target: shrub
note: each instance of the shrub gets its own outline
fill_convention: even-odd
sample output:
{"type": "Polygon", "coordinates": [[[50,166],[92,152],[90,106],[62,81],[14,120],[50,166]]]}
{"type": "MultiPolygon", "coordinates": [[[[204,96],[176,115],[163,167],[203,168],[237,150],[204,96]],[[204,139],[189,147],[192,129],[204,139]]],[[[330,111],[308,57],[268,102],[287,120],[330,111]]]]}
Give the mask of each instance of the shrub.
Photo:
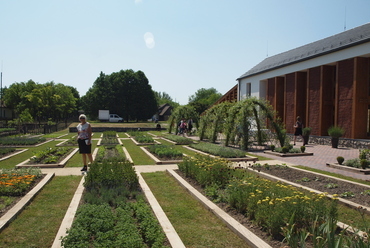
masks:
{"type": "Polygon", "coordinates": [[[281,149],[282,153],[286,154],[284,153],[286,153],[290,150],[289,149],[287,146],[282,147],[282,151],[281,149]]]}
{"type": "Polygon", "coordinates": [[[352,167],[359,168],[361,167],[360,160],[359,158],[355,158],[353,159],[349,159],[344,162],[344,165],[347,166],[352,167]]]}
{"type": "Polygon", "coordinates": [[[270,145],[271,152],[272,151],[276,150],[275,149],[275,145],[270,145]]]}
{"type": "Polygon", "coordinates": [[[302,131],[302,136],[309,136],[311,133],[312,128],[308,127],[304,127],[302,131]]]}
{"type": "Polygon", "coordinates": [[[306,148],[305,146],[301,146],[300,149],[302,153],[304,153],[306,148]]]}
{"type": "Polygon", "coordinates": [[[343,136],[345,132],[346,131],[342,128],[338,126],[331,126],[328,130],[329,137],[330,136],[334,138],[338,138],[343,136]]]}
{"type": "Polygon", "coordinates": [[[344,157],[340,156],[338,156],[337,159],[338,164],[341,165],[342,165],[342,164],[344,161],[344,157]]]}
{"type": "Polygon", "coordinates": [[[366,159],[362,159],[361,158],[360,163],[362,169],[366,169],[368,165],[368,161],[366,159]]]}

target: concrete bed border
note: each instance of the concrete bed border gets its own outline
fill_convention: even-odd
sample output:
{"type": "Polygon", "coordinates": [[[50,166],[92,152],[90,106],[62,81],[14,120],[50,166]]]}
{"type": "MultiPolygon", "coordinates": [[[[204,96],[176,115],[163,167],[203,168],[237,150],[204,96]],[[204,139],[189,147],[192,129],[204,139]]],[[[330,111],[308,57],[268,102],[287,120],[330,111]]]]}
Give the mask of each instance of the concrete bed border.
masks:
{"type": "Polygon", "coordinates": [[[56,174],[52,173],[48,173],[35,187],[24,196],[9,210],[0,218],[0,232],[9,225],[9,223],[15,219],[31,201],[54,176],[56,174]]]}

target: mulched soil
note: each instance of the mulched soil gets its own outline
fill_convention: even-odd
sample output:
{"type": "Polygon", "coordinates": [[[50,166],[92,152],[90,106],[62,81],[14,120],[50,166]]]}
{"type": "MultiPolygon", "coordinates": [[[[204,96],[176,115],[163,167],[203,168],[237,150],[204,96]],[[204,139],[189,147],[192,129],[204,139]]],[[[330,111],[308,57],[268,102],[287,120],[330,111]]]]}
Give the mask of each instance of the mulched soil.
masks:
{"type": "MultiPolygon", "coordinates": [[[[324,176],[298,170],[288,167],[278,167],[270,166],[269,169],[260,166],[260,171],[295,183],[323,192],[327,192],[330,194],[337,194],[339,195],[346,192],[353,192],[355,197],[348,197],[344,199],[363,205],[370,207],[370,195],[360,193],[370,189],[369,187],[363,186],[357,184],[349,183],[324,176]],[[338,187],[330,189],[326,187],[329,183],[338,185],[338,187]]],[[[222,203],[216,203],[218,206],[264,241],[274,248],[289,247],[282,244],[282,238],[278,240],[274,239],[263,230],[252,222],[246,217],[232,208],[228,204],[222,203]]],[[[186,177],[184,175],[180,170],[175,171],[181,176],[197,190],[204,195],[206,195],[203,188],[194,180],[186,177]]]]}

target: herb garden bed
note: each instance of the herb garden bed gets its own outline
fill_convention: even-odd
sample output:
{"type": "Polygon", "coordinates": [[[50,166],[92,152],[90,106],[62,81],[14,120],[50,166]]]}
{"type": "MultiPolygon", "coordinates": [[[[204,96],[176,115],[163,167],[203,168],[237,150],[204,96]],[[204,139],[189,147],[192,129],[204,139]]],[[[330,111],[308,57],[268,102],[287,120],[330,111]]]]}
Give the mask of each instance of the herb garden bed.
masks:
{"type": "MultiPolygon", "coordinates": [[[[181,154],[181,156],[172,157],[170,156],[161,156],[150,151],[150,148],[146,147],[140,147],[142,150],[156,162],[156,164],[176,164],[182,162],[182,158],[183,154],[181,154]]],[[[158,146],[163,146],[161,145],[157,145],[158,146]]],[[[153,146],[157,146],[155,145],[153,145],[153,146]]]]}
{"type": "Polygon", "coordinates": [[[264,151],[264,153],[277,156],[284,157],[302,156],[311,156],[315,154],[312,153],[305,153],[307,152],[301,153],[283,153],[271,151],[264,151]]]}
{"type": "Polygon", "coordinates": [[[63,147],[59,147],[57,148],[48,148],[39,152],[29,159],[26,160],[16,165],[16,168],[38,167],[43,168],[53,168],[64,167],[64,166],[67,162],[74,154],[78,152],[78,148],[65,148],[63,149],[67,149],[66,151],[58,153],[58,149],[62,149],[63,147]],[[55,152],[49,152],[51,151],[57,151],[55,152]]]}
{"type": "Polygon", "coordinates": [[[343,170],[352,172],[362,174],[366,174],[364,175],[370,174],[370,169],[366,169],[351,167],[343,165],[339,165],[338,163],[326,163],[326,166],[334,168],[343,170]]]}
{"type": "MultiPolygon", "coordinates": [[[[236,162],[251,161],[255,162],[259,159],[258,158],[250,156],[244,155],[246,156],[241,157],[237,157],[231,158],[232,157],[224,158],[223,156],[223,158],[227,160],[236,162]]],[[[218,157],[215,155],[211,155],[213,154],[208,153],[205,151],[199,150],[189,146],[182,146],[190,150],[194,151],[198,153],[212,157],[218,157]]],[[[232,148],[231,148],[229,149],[234,149],[232,148]]]]}

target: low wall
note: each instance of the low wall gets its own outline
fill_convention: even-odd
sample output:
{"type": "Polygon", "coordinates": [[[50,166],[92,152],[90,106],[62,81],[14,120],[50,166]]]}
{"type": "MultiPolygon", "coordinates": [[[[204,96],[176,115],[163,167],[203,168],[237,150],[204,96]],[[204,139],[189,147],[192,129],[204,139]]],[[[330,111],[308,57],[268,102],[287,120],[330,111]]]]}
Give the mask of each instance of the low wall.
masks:
{"type": "MultiPolygon", "coordinates": [[[[339,147],[345,147],[357,149],[369,149],[370,147],[370,140],[360,139],[355,139],[339,138],[339,147]]],[[[329,136],[316,136],[310,135],[308,144],[312,144],[327,145],[331,146],[331,137],[329,136]]],[[[294,136],[288,134],[290,137],[292,141],[294,137],[294,136]]]]}
{"type": "MultiPolygon", "coordinates": [[[[136,131],[162,131],[167,129],[165,128],[133,128],[115,127],[92,127],[92,131],[95,132],[113,131],[119,132],[136,131]]],[[[69,132],[72,133],[77,132],[77,128],[75,127],[69,127],[69,132]]]]}

